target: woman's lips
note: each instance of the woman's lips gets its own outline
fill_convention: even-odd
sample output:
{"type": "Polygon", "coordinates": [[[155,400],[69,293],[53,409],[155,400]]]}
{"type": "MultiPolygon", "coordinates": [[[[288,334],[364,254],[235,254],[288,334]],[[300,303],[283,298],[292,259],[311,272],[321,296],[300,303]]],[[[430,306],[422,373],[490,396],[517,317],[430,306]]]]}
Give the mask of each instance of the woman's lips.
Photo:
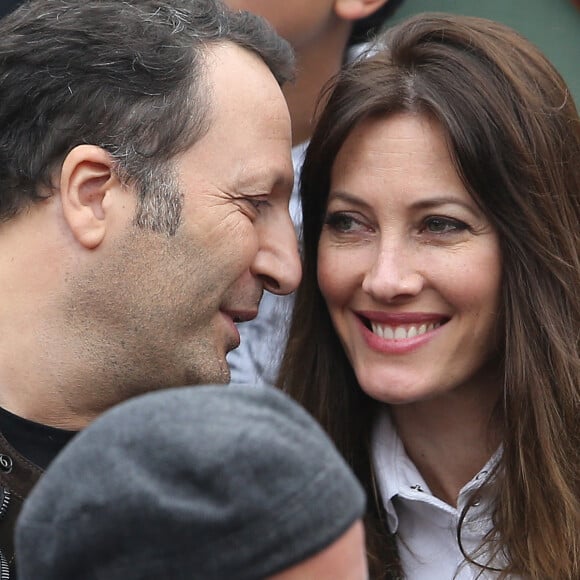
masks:
{"type": "Polygon", "coordinates": [[[365,312],[355,312],[358,321],[360,330],[367,345],[373,350],[389,354],[402,354],[414,351],[426,344],[439,334],[439,329],[449,321],[449,317],[436,313],[399,313],[395,314],[380,312],[365,312]]]}

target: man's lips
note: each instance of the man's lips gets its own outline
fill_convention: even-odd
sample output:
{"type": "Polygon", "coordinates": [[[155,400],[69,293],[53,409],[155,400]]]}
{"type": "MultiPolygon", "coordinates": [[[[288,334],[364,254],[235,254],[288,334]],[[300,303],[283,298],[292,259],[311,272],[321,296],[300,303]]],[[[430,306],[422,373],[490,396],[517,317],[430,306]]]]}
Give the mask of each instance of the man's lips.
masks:
{"type": "Polygon", "coordinates": [[[236,314],[227,312],[220,310],[220,313],[228,328],[228,332],[226,340],[226,353],[238,347],[240,343],[241,338],[233,317],[236,314]]]}
{"type": "Polygon", "coordinates": [[[246,322],[256,318],[258,311],[257,309],[242,310],[220,309],[220,313],[227,322],[230,328],[231,340],[227,348],[228,351],[237,348],[240,344],[241,339],[239,331],[236,324],[246,322]]]}
{"type": "Polygon", "coordinates": [[[257,309],[241,310],[228,310],[222,309],[221,312],[230,318],[235,323],[241,323],[246,322],[252,320],[257,317],[258,311],[257,309]]]}

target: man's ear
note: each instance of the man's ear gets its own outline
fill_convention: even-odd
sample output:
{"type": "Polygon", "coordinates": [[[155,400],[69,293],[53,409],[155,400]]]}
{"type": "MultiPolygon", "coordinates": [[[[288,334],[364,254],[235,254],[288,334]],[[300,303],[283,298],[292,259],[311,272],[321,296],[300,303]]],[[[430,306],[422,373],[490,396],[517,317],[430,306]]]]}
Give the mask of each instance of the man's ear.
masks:
{"type": "Polygon", "coordinates": [[[81,245],[88,249],[95,249],[104,239],[113,197],[122,191],[123,187],[114,170],[114,162],[110,154],[100,147],[92,145],[80,145],[71,150],[62,164],[60,176],[60,194],[64,217],[73,235],[81,245]]]}
{"type": "Polygon", "coordinates": [[[335,0],[335,4],[334,9],[337,16],[344,20],[353,21],[365,18],[371,15],[388,2],[388,0],[335,0]]]}

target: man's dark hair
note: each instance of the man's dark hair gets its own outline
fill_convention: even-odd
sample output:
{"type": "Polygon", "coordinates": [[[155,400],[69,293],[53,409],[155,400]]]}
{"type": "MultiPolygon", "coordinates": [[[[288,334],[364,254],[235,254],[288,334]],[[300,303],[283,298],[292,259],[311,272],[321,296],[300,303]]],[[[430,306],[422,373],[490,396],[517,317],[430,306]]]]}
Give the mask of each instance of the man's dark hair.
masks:
{"type": "MultiPolygon", "coordinates": [[[[31,0],[0,21],[0,222],[9,219],[32,202],[49,194],[52,174],[73,147],[83,144],[97,145],[111,154],[122,180],[135,184],[139,193],[139,205],[154,209],[166,201],[149,199],[165,182],[158,177],[167,174],[172,158],[189,147],[208,130],[212,118],[211,89],[207,81],[205,57],[212,46],[232,42],[257,54],[266,64],[281,85],[293,75],[293,58],[291,49],[262,18],[247,13],[230,11],[218,0],[31,0]]],[[[136,221],[165,232],[168,228],[151,218],[136,221]]]]}

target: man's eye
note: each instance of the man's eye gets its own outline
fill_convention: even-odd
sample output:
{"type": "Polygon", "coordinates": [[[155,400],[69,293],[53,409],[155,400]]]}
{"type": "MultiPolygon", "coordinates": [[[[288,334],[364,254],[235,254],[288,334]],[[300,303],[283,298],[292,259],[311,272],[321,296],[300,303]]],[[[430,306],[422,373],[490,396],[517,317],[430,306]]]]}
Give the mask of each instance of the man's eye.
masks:
{"type": "Polygon", "coordinates": [[[254,197],[249,197],[245,199],[256,209],[259,210],[269,205],[269,201],[265,199],[253,198],[254,197]]]}
{"type": "Polygon", "coordinates": [[[427,233],[440,234],[453,233],[463,231],[468,228],[467,224],[458,220],[442,217],[434,216],[426,219],[423,223],[423,228],[427,233]]]}
{"type": "Polygon", "coordinates": [[[253,215],[257,215],[264,210],[270,205],[270,200],[259,197],[251,196],[238,197],[238,203],[241,204],[240,207],[253,215]]]}

